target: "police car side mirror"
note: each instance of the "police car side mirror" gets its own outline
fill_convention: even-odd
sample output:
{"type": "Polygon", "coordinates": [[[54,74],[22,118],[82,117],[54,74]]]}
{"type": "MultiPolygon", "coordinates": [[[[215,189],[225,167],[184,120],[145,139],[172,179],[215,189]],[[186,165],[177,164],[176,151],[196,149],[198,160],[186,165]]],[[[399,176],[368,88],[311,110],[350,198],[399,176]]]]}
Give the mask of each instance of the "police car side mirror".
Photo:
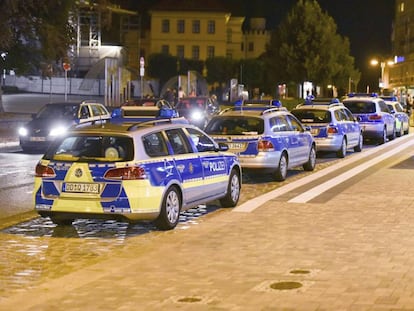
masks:
{"type": "Polygon", "coordinates": [[[218,145],[219,149],[218,147],[218,151],[227,151],[229,149],[228,145],[222,142],[219,142],[218,145]]]}

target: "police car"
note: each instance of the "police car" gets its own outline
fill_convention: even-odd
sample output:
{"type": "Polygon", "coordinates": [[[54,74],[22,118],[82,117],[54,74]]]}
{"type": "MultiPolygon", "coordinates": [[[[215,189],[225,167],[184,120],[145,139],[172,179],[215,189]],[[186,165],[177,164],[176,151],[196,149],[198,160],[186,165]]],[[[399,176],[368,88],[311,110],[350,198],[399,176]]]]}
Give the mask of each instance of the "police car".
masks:
{"type": "Polygon", "coordinates": [[[343,104],[348,108],[357,119],[363,130],[364,139],[372,139],[377,140],[381,144],[385,143],[387,139],[392,140],[396,137],[396,124],[395,117],[392,115],[390,110],[384,100],[378,97],[378,95],[374,93],[370,94],[362,94],[358,93],[354,94],[350,93],[347,98],[343,100],[343,104]]]}
{"type": "Polygon", "coordinates": [[[349,110],[336,99],[324,102],[318,101],[306,103],[297,107],[291,111],[303,124],[311,127],[311,132],[315,139],[317,151],[328,152],[336,152],[337,156],[341,158],[345,157],[348,149],[352,148],[357,152],[362,151],[363,143],[363,137],[362,130],[359,123],[349,110]]]}
{"type": "Polygon", "coordinates": [[[316,161],[316,149],[314,140],[310,131],[305,128],[298,119],[283,107],[265,106],[246,106],[242,105],[227,109],[218,115],[213,117],[207,125],[205,131],[218,142],[222,142],[228,144],[229,150],[239,155],[240,162],[243,168],[251,172],[263,171],[272,173],[275,179],[282,182],[287,176],[288,169],[301,166],[308,171],[314,170],[316,161]]]}
{"type": "Polygon", "coordinates": [[[218,199],[224,207],[234,207],[238,203],[241,186],[241,167],[236,155],[227,151],[227,145],[217,143],[202,131],[181,118],[149,121],[133,124],[115,124],[108,122],[77,126],[64,136],[55,140],[36,166],[34,193],[35,210],[43,217],[50,217],[53,222],[59,225],[68,225],[78,218],[101,218],[132,222],[143,220],[152,220],[159,229],[166,230],[172,229],[177,225],[181,211],[218,199]]]}

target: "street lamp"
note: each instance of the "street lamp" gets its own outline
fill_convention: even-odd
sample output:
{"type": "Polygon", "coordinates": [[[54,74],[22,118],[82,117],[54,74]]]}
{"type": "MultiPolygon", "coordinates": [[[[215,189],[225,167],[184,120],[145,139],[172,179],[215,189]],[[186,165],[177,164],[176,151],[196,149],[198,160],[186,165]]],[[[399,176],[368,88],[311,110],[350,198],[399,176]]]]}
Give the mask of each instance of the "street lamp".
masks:
{"type": "Polygon", "coordinates": [[[391,60],[383,60],[379,61],[378,59],[373,59],[369,62],[372,66],[376,66],[380,65],[381,70],[381,74],[380,78],[379,87],[382,94],[382,91],[386,85],[385,86],[384,79],[385,67],[387,66],[391,66],[395,63],[391,60]]]}

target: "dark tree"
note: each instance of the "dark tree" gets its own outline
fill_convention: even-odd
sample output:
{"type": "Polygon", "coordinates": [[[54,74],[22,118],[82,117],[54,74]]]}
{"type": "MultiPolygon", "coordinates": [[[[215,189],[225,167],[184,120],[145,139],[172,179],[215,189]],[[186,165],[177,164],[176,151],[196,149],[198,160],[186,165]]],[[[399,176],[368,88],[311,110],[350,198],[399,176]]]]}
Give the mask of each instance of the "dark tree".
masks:
{"type": "Polygon", "coordinates": [[[265,56],[267,73],[267,80],[269,89],[273,89],[278,82],[299,84],[305,81],[311,81],[316,85],[324,87],[329,84],[334,85],[338,88],[346,88],[350,77],[355,81],[359,79],[360,73],[354,68],[354,59],[350,54],[349,40],[337,34],[337,27],[333,19],[323,11],[316,0],[299,0],[272,35],[271,40],[267,47],[265,56]]]}

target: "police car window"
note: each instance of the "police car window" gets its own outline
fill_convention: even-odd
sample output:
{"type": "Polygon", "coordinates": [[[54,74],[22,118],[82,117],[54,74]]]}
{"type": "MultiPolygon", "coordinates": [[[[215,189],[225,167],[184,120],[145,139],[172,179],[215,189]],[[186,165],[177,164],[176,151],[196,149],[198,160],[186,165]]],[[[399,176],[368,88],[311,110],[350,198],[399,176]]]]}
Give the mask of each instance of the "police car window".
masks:
{"type": "Polygon", "coordinates": [[[379,101],[379,106],[381,111],[384,112],[390,113],[390,111],[388,107],[385,103],[386,102],[381,101],[380,103],[379,101]]]}
{"type": "Polygon", "coordinates": [[[375,104],[374,102],[366,101],[347,101],[343,103],[352,113],[375,113],[376,109],[375,108],[375,104]]]}
{"type": "Polygon", "coordinates": [[[344,114],[347,116],[347,120],[349,121],[353,121],[354,119],[354,117],[351,112],[347,109],[343,109],[344,114]]]}
{"type": "Polygon", "coordinates": [[[290,130],[292,131],[296,131],[303,132],[304,130],[302,126],[297,119],[292,116],[288,115],[286,117],[288,120],[290,124],[290,130]]]}
{"type": "Polygon", "coordinates": [[[77,136],[70,136],[54,141],[44,157],[45,159],[66,161],[75,162],[89,162],[93,161],[110,162],[131,161],[133,158],[133,142],[131,138],[127,137],[92,135],[81,135],[77,136]]]}
{"type": "Polygon", "coordinates": [[[335,117],[338,121],[346,121],[346,115],[344,114],[343,113],[340,109],[338,109],[334,111],[335,117]]]}
{"type": "Polygon", "coordinates": [[[93,116],[98,116],[102,115],[101,111],[97,105],[91,105],[91,108],[93,116]]]}
{"type": "Polygon", "coordinates": [[[89,110],[88,107],[89,106],[83,105],[80,110],[80,118],[82,119],[89,118],[90,116],[89,110]]]}
{"type": "Polygon", "coordinates": [[[192,152],[190,148],[188,140],[184,133],[181,129],[173,129],[171,130],[166,130],[166,133],[172,149],[174,154],[184,154],[192,152]]]}
{"type": "Polygon", "coordinates": [[[192,128],[187,128],[187,130],[191,138],[191,139],[196,147],[198,152],[215,151],[216,147],[213,140],[203,133],[202,132],[192,128]]]}
{"type": "Polygon", "coordinates": [[[163,137],[162,133],[158,132],[154,133],[152,133],[143,137],[142,139],[144,147],[146,153],[151,157],[163,156],[168,155],[168,153],[165,141],[163,137]]]}
{"type": "Polygon", "coordinates": [[[273,132],[279,132],[288,131],[290,127],[288,122],[285,117],[279,116],[277,117],[271,118],[269,121],[270,125],[270,129],[271,128],[273,132]]]}

